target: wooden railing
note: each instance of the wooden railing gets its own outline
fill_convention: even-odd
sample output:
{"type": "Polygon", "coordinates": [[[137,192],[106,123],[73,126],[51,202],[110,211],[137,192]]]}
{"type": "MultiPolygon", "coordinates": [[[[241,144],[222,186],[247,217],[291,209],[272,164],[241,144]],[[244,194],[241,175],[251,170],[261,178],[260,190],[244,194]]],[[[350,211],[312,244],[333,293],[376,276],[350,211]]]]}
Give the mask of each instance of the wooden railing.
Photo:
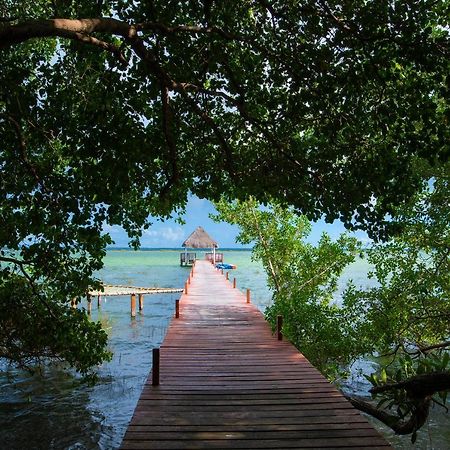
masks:
{"type": "Polygon", "coordinates": [[[191,265],[195,262],[196,258],[196,253],[188,253],[182,252],[184,253],[180,253],[180,264],[181,266],[186,265],[191,265]]]}
{"type": "MultiPolygon", "coordinates": [[[[223,262],[223,253],[215,253],[215,259],[215,263],[223,262]]],[[[214,254],[211,252],[207,253],[205,253],[205,259],[208,261],[212,262],[213,260],[213,256],[214,254]]]]}

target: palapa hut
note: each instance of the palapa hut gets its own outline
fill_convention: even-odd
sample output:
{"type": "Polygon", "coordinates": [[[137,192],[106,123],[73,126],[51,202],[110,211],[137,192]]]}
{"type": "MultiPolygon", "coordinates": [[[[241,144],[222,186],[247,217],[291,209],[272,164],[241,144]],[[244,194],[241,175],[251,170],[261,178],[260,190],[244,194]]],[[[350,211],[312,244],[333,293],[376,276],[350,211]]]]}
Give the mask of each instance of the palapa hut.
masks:
{"type": "Polygon", "coordinates": [[[188,248],[193,249],[211,249],[211,253],[206,253],[206,259],[217,262],[223,262],[223,254],[219,253],[216,253],[216,248],[218,248],[218,243],[213,239],[209,235],[200,225],[194,231],[183,243],[182,245],[185,249],[184,253],[180,253],[180,265],[190,265],[194,263],[196,259],[196,253],[188,253],[187,250],[188,248]]]}

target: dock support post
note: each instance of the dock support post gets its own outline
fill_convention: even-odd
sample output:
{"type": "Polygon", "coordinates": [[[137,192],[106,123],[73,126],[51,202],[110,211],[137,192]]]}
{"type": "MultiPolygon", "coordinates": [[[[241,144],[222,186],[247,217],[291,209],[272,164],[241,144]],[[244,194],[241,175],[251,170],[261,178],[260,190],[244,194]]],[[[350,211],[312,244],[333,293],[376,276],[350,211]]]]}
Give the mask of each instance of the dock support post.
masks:
{"type": "Polygon", "coordinates": [[[101,306],[101,295],[98,295],[97,298],[97,304],[98,310],[101,306]]]}
{"type": "Polygon", "coordinates": [[[160,349],[155,347],[152,351],[153,358],[152,365],[152,385],[154,386],[158,386],[159,384],[160,360],[160,349]]]}
{"type": "Polygon", "coordinates": [[[131,294],[130,303],[131,313],[131,317],[135,317],[136,315],[136,296],[133,292],[133,294],[131,294]]]}
{"type": "Polygon", "coordinates": [[[92,310],[91,295],[89,294],[87,294],[87,311],[88,315],[90,315],[92,310]]]}
{"type": "Polygon", "coordinates": [[[175,302],[175,318],[179,318],[179,299],[176,299],[175,302]]]}
{"type": "Polygon", "coordinates": [[[233,281],[233,288],[236,288],[236,278],[234,278],[233,281]]]}
{"type": "Polygon", "coordinates": [[[188,292],[188,284],[189,283],[185,282],[185,287],[184,292],[187,296],[188,292]]]}
{"type": "Polygon", "coordinates": [[[143,294],[139,294],[139,311],[142,311],[144,307],[144,296],[143,294]]]}
{"type": "Polygon", "coordinates": [[[282,315],[277,315],[277,338],[280,342],[283,338],[282,331],[283,322],[283,318],[282,315]]]}
{"type": "Polygon", "coordinates": [[[229,280],[229,272],[227,272],[226,275],[226,280],[229,280]]]}
{"type": "Polygon", "coordinates": [[[250,289],[247,289],[246,292],[246,302],[249,303],[250,303],[250,289]]]}

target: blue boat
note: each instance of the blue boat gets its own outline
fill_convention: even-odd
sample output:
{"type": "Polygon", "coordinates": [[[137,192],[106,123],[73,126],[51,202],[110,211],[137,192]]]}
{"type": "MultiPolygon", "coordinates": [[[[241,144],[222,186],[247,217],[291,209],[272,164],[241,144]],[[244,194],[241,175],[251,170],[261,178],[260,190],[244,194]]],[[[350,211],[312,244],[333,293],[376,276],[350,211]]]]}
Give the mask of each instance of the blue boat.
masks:
{"type": "Polygon", "coordinates": [[[236,265],[224,263],[219,263],[215,265],[216,268],[225,270],[236,269],[237,267],[236,265]]]}

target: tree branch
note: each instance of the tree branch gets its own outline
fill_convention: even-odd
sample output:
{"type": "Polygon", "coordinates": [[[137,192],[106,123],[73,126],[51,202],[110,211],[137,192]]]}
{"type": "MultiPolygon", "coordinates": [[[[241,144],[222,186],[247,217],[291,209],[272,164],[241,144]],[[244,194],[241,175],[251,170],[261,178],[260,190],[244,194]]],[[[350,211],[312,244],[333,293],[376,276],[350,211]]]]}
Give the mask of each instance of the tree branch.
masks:
{"type": "Polygon", "coordinates": [[[20,266],[25,265],[32,264],[32,262],[31,261],[23,260],[19,260],[15,258],[7,257],[0,256],[0,262],[5,262],[15,264],[20,266]]]}
{"type": "Polygon", "coordinates": [[[95,46],[101,49],[109,52],[113,54],[125,68],[128,64],[128,62],[119,48],[113,44],[103,41],[91,36],[80,33],[72,33],[68,32],[66,36],[61,36],[66,37],[70,39],[76,40],[82,43],[95,46]]]}
{"type": "Polygon", "coordinates": [[[9,115],[5,115],[8,121],[13,125],[17,138],[19,145],[20,155],[23,162],[31,174],[35,179],[38,184],[42,185],[43,189],[47,191],[45,184],[37,172],[36,168],[32,165],[28,158],[27,153],[26,142],[22,130],[20,123],[13,117],[9,115]]]}
{"type": "Polygon", "coordinates": [[[440,372],[428,373],[415,376],[397,383],[390,383],[378,386],[375,386],[370,389],[371,394],[376,394],[395,389],[405,389],[411,397],[423,397],[430,396],[438,392],[445,391],[450,389],[450,371],[445,372],[440,372]]]}
{"type": "Polygon", "coordinates": [[[25,22],[13,25],[8,25],[0,27],[0,49],[7,48],[11,46],[34,38],[51,37],[60,37],[78,41],[88,45],[92,45],[107,51],[115,55],[122,64],[127,65],[127,62],[124,57],[119,48],[112,44],[90,36],[91,33],[98,32],[106,32],[128,38],[136,33],[134,27],[115,19],[104,18],[96,19],[58,19],[40,20],[25,22]]]}
{"type": "Polygon", "coordinates": [[[182,33],[201,34],[216,34],[227,40],[233,40],[244,41],[246,38],[242,36],[235,33],[228,32],[218,27],[210,26],[205,27],[203,26],[193,26],[179,25],[171,27],[158,22],[146,22],[140,23],[135,26],[137,31],[153,31],[167,35],[172,34],[182,33]]]}
{"type": "Polygon", "coordinates": [[[450,346],[450,341],[446,341],[441,343],[428,346],[424,347],[420,347],[419,345],[419,349],[418,351],[422,353],[425,353],[431,350],[445,348],[450,346]]]}
{"type": "Polygon", "coordinates": [[[169,90],[166,85],[161,87],[162,111],[163,130],[169,152],[170,160],[172,168],[172,172],[166,185],[161,189],[160,198],[164,198],[172,185],[179,180],[179,174],[177,160],[177,151],[175,141],[172,130],[173,113],[169,101],[169,90]]]}
{"type": "Polygon", "coordinates": [[[368,402],[361,399],[349,396],[345,396],[353,406],[359,410],[379,420],[393,430],[396,434],[403,435],[414,433],[423,426],[427,419],[431,402],[431,398],[428,397],[417,403],[408,420],[403,420],[399,417],[388,413],[382,410],[377,408],[368,402]]]}
{"type": "Polygon", "coordinates": [[[85,35],[89,35],[96,32],[119,35],[127,39],[135,37],[138,31],[153,31],[165,34],[187,33],[200,34],[216,34],[228,40],[235,40],[244,41],[248,39],[235,33],[231,33],[217,27],[192,26],[180,25],[170,27],[158,22],[147,22],[131,25],[123,21],[115,19],[102,17],[104,18],[69,19],[59,18],[44,20],[36,20],[24,22],[18,24],[6,25],[0,29],[0,48],[5,48],[13,45],[33,38],[46,37],[63,37],[74,38],[74,34],[79,33],[85,35]]]}
{"type": "Polygon", "coordinates": [[[201,109],[197,104],[188,94],[185,90],[182,88],[178,90],[185,99],[192,107],[197,115],[207,124],[210,126],[214,133],[225,155],[225,164],[228,172],[231,178],[235,178],[235,172],[233,158],[233,152],[227,140],[218,126],[213,119],[209,116],[207,112],[201,109]]]}

